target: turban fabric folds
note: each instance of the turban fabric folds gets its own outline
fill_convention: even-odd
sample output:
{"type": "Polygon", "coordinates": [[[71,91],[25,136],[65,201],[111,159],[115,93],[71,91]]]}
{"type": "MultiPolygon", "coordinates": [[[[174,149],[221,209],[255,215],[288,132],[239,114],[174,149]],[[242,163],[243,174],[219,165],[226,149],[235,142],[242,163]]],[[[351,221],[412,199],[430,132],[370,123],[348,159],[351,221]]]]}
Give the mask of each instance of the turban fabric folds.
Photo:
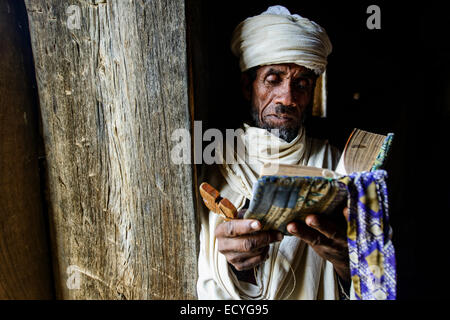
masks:
{"type": "Polygon", "coordinates": [[[231,47],[232,51],[240,60],[240,68],[242,72],[256,66],[287,63],[294,63],[309,68],[319,75],[325,71],[327,63],[327,56],[331,53],[332,47],[331,43],[325,30],[313,21],[295,14],[291,15],[287,8],[280,6],[273,6],[263,13],[253,17],[248,18],[239,24],[234,31],[232,36],[231,47]]]}

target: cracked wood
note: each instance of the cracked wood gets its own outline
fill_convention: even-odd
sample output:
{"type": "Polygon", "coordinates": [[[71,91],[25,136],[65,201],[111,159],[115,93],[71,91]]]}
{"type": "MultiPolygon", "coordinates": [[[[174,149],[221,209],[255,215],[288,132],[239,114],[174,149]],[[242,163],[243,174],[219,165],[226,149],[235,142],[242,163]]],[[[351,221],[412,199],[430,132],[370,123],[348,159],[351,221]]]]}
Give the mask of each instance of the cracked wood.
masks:
{"type": "Polygon", "coordinates": [[[173,143],[170,139],[173,130],[180,128],[190,129],[186,49],[185,10],[183,1],[162,0],[152,1],[90,1],[26,0],[40,100],[49,179],[50,211],[58,298],[74,299],[195,299],[198,248],[197,239],[198,224],[194,211],[193,173],[191,165],[174,165],[169,158],[173,143]],[[65,11],[69,5],[79,5],[81,16],[80,29],[69,29],[66,23],[68,16],[65,11]],[[80,288],[68,288],[67,281],[71,275],[66,272],[71,265],[70,271],[80,270],[80,288]]]}

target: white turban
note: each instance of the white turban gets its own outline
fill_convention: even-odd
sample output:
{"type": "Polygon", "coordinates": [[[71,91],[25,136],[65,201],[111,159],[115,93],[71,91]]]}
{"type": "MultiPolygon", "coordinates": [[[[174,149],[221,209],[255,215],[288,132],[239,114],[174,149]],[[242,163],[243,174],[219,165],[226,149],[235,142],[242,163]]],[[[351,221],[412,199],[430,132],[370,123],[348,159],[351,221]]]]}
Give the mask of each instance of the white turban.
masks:
{"type": "Polygon", "coordinates": [[[292,16],[287,8],[280,6],[271,6],[263,14],[248,18],[239,24],[234,31],[232,36],[231,47],[232,51],[240,60],[240,68],[242,72],[256,66],[286,63],[294,63],[309,68],[319,75],[325,71],[327,63],[327,56],[331,53],[332,47],[331,43],[325,30],[320,26],[314,22],[295,14],[292,16]]]}

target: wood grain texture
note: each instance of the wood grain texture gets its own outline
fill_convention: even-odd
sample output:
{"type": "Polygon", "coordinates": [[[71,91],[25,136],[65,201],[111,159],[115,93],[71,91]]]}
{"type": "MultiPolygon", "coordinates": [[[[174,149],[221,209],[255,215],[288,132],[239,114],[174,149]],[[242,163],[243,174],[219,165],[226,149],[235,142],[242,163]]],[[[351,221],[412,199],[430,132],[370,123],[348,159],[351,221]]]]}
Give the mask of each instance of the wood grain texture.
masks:
{"type": "Polygon", "coordinates": [[[23,3],[13,0],[0,1],[0,179],[0,299],[49,299],[53,297],[53,286],[49,251],[43,207],[41,199],[38,159],[38,143],[39,139],[38,122],[38,108],[37,99],[33,85],[32,55],[29,41],[26,12],[23,3]]]}
{"type": "Polygon", "coordinates": [[[164,0],[146,1],[111,0],[93,1],[26,0],[41,107],[49,179],[50,209],[58,298],[71,299],[177,299],[196,298],[198,243],[197,239],[198,225],[194,209],[193,173],[191,165],[174,165],[170,159],[170,151],[175,143],[170,138],[173,131],[178,128],[190,129],[186,49],[185,10],[183,1],[164,0]],[[80,29],[68,29],[66,8],[74,4],[80,8],[81,18],[80,29]],[[79,274],[79,289],[73,278],[79,274]]]}

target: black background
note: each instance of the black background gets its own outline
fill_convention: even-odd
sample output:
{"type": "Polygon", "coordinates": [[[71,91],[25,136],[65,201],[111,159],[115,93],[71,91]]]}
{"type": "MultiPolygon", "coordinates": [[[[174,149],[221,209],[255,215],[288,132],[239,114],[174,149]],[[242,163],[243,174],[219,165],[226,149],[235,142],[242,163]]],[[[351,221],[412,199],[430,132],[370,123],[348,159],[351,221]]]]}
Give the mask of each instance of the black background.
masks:
{"type": "Polygon", "coordinates": [[[448,273],[450,260],[447,254],[449,229],[450,199],[448,153],[448,129],[450,125],[449,24],[443,3],[423,2],[416,3],[377,1],[363,1],[351,3],[347,1],[228,1],[189,1],[198,11],[193,17],[194,24],[202,26],[193,30],[193,61],[204,68],[194,76],[200,108],[196,110],[196,119],[205,120],[209,127],[228,128],[236,127],[247,116],[248,106],[242,98],[239,86],[240,73],[237,60],[230,51],[231,34],[236,25],[245,18],[265,11],[269,5],[285,5],[290,11],[313,20],[326,29],[333,45],[333,50],[328,61],[328,115],[327,119],[315,119],[309,129],[312,135],[329,139],[331,143],[342,149],[351,131],[355,127],[383,134],[395,132],[395,139],[387,169],[389,174],[390,208],[391,227],[393,227],[398,269],[398,299],[437,299],[448,298],[448,273]],[[365,12],[370,4],[377,4],[381,10],[381,30],[369,30],[365,24],[369,15],[365,12]],[[354,93],[359,93],[360,99],[354,100],[354,93]]]}

